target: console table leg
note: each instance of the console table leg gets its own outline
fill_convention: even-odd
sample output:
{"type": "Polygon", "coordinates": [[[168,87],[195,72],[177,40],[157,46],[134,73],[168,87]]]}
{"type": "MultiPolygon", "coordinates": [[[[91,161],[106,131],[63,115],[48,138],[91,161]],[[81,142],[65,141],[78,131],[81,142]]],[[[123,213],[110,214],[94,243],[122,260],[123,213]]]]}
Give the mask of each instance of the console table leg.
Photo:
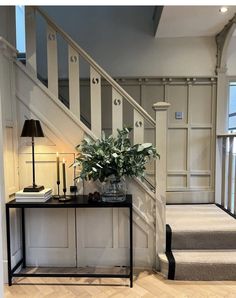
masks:
{"type": "Polygon", "coordinates": [[[11,286],[12,284],[11,266],[11,249],[10,232],[10,210],[7,206],[6,209],[6,221],[7,243],[7,250],[8,266],[8,285],[11,286]]]}
{"type": "Polygon", "coordinates": [[[22,224],[22,253],[23,261],[23,265],[22,265],[24,269],[26,266],[26,259],[25,244],[25,209],[23,208],[21,208],[22,212],[21,216],[22,224]]]}
{"type": "Polygon", "coordinates": [[[130,208],[130,286],[132,289],[133,285],[133,214],[132,205],[130,208]]]}

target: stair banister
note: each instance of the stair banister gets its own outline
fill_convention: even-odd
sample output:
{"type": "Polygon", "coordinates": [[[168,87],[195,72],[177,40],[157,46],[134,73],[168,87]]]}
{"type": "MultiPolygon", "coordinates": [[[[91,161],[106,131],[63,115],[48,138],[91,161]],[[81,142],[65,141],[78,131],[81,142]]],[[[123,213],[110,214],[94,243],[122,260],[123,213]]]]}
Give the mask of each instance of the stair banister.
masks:
{"type": "Polygon", "coordinates": [[[107,80],[116,91],[121,95],[131,104],[133,108],[139,112],[141,116],[145,119],[153,126],[155,126],[155,122],[153,118],[131,97],[113,78],[90,57],[77,43],[73,41],[73,40],[69,35],[56,25],[52,19],[41,9],[39,7],[35,7],[35,8],[44,18],[47,22],[50,27],[60,34],[61,34],[65,41],[77,52],[90,64],[90,66],[100,74],[100,76],[107,80]]]}
{"type": "MultiPolygon", "coordinates": [[[[157,150],[160,155],[160,159],[156,159],[156,170],[155,168],[156,176],[156,193],[155,191],[156,199],[156,255],[160,254],[165,252],[166,234],[166,187],[167,183],[166,179],[167,175],[167,111],[170,105],[169,103],[165,102],[158,102],[152,106],[155,112],[156,122],[156,136],[155,134],[156,142],[156,146],[157,150]]],[[[157,268],[160,266],[157,262],[157,268]]]]}
{"type": "Polygon", "coordinates": [[[218,134],[217,137],[218,148],[220,157],[221,160],[218,161],[216,169],[216,179],[218,180],[215,182],[221,184],[221,196],[220,201],[220,205],[236,216],[236,185],[235,181],[236,177],[236,158],[234,150],[234,145],[236,141],[236,133],[226,133],[224,134],[218,134]]]}

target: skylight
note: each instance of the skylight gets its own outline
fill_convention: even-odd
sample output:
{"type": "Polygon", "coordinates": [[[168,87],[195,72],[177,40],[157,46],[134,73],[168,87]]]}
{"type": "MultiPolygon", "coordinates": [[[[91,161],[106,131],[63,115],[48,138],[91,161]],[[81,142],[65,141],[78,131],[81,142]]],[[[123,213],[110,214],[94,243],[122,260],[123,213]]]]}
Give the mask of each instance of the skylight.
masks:
{"type": "Polygon", "coordinates": [[[21,53],[25,53],[25,7],[21,5],[20,5],[16,6],[15,14],[16,16],[16,44],[17,50],[21,53]]]}

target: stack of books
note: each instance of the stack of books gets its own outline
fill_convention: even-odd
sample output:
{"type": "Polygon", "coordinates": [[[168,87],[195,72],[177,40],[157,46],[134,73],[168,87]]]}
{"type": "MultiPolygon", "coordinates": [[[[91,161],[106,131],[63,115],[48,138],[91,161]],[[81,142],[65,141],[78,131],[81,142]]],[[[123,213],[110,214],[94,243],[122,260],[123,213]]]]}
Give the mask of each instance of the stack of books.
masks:
{"type": "Polygon", "coordinates": [[[15,196],[16,202],[45,202],[52,197],[52,189],[50,188],[46,188],[39,192],[25,192],[22,190],[19,191],[15,193],[15,196]]]}

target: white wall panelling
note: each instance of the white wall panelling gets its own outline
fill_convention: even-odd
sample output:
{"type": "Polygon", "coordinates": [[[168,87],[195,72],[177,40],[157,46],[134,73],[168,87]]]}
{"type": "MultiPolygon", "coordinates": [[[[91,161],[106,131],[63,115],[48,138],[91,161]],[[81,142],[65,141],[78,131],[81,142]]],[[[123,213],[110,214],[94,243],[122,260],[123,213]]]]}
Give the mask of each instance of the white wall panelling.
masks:
{"type": "MultiPolygon", "coordinates": [[[[182,191],[192,192],[199,191],[209,196],[209,202],[213,199],[209,191],[214,191],[214,162],[215,152],[214,148],[215,140],[215,82],[213,78],[206,83],[202,82],[195,83],[196,81],[187,80],[186,84],[178,85],[173,82],[167,86],[168,100],[172,105],[169,112],[168,164],[168,182],[167,189],[169,192],[182,191]],[[183,119],[175,119],[175,112],[183,112],[183,119]]],[[[173,203],[173,196],[170,192],[167,197],[171,197],[173,203]]],[[[182,200],[186,200],[187,194],[183,196],[182,200]]]]}
{"type": "MultiPolygon", "coordinates": [[[[46,189],[48,187],[52,188],[55,194],[57,193],[56,174],[56,153],[51,153],[46,151],[47,146],[40,145],[40,139],[35,139],[35,169],[36,183],[40,185],[44,185],[46,189]]],[[[22,146],[21,149],[19,156],[19,162],[20,184],[20,188],[22,188],[32,184],[32,165],[31,144],[30,140],[25,141],[25,147],[22,146]]],[[[62,180],[62,159],[65,158],[66,162],[66,181],[68,190],[69,190],[69,186],[74,184],[74,168],[69,166],[74,162],[74,152],[59,152],[60,160],[61,182],[62,180]]],[[[23,146],[24,141],[20,141],[23,146]]],[[[54,150],[57,148],[54,144],[54,150]]],[[[62,184],[61,186],[61,194],[62,192],[62,184]]]]}
{"type": "MultiPolygon", "coordinates": [[[[18,157],[17,126],[16,113],[15,90],[15,84],[13,60],[16,54],[16,50],[2,38],[0,40],[0,98],[1,110],[0,108],[1,117],[0,127],[1,133],[1,167],[2,171],[1,176],[1,238],[1,246],[0,251],[1,259],[0,270],[2,273],[2,260],[4,267],[4,280],[7,281],[7,264],[6,241],[6,228],[5,224],[6,220],[5,215],[5,203],[9,200],[11,196],[18,188],[18,157]],[[2,247],[3,249],[3,257],[2,254],[2,247]]],[[[12,226],[11,224],[12,238],[12,264],[13,266],[19,261],[21,256],[20,245],[20,236],[19,232],[20,226],[18,212],[11,212],[12,226]]]]}

